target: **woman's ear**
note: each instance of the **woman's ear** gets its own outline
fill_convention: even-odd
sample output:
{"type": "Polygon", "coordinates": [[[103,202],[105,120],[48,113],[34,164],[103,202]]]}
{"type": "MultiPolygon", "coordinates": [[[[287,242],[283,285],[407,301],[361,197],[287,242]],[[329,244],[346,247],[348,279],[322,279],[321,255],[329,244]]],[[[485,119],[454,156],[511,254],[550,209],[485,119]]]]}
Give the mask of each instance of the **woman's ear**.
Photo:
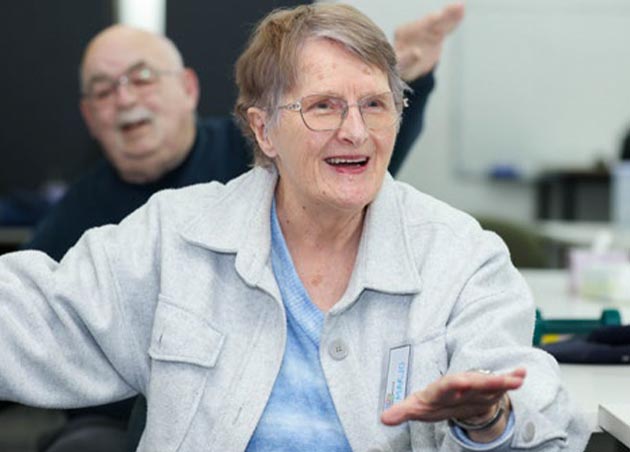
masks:
{"type": "Polygon", "coordinates": [[[263,153],[270,158],[274,158],[276,154],[272,141],[269,136],[266,126],[267,120],[267,113],[262,109],[255,107],[250,107],[247,111],[248,123],[256,138],[258,144],[263,153]]]}

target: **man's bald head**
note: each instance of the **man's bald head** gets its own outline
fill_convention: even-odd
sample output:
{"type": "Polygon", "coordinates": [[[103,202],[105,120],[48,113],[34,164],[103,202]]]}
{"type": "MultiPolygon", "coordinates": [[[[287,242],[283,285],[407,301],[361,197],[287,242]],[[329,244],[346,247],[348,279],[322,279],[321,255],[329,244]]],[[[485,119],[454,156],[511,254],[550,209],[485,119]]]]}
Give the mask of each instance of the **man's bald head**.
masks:
{"type": "Polygon", "coordinates": [[[143,29],[121,24],[116,24],[104,29],[96,35],[90,40],[83,53],[80,65],[81,88],[83,93],[87,81],[86,76],[86,70],[89,66],[94,64],[94,60],[99,61],[100,57],[104,51],[106,52],[123,47],[143,48],[152,54],[159,55],[160,61],[165,63],[174,69],[182,69],[184,66],[181,54],[174,43],[167,37],[143,29]]]}
{"type": "Polygon", "coordinates": [[[82,94],[81,111],[91,133],[101,144],[106,156],[124,180],[131,183],[145,183],[155,181],[178,166],[187,156],[193,145],[195,134],[195,114],[199,93],[197,77],[193,71],[184,67],[181,55],[174,43],[167,38],[148,31],[124,25],[114,25],[97,34],[89,43],[84,52],[80,67],[81,89],[82,94]]]}

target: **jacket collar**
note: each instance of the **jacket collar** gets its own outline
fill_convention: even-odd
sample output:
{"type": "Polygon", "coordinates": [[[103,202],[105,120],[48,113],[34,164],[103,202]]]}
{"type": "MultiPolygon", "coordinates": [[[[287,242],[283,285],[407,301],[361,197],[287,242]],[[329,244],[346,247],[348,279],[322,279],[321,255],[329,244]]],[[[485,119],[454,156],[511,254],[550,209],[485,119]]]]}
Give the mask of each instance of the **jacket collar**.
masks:
{"type": "MultiPolygon", "coordinates": [[[[227,184],[224,190],[219,192],[218,196],[210,196],[200,204],[201,212],[180,233],[187,242],[221,253],[236,253],[235,268],[247,284],[254,286],[266,285],[262,281],[268,281],[271,268],[269,256],[271,244],[270,219],[271,205],[278,176],[276,170],[257,167],[227,184]]],[[[421,281],[409,243],[404,215],[393,179],[388,173],[376,198],[369,207],[366,216],[356,264],[346,295],[340,305],[350,304],[365,289],[394,294],[413,294],[420,291],[421,281]]]]}
{"type": "Polygon", "coordinates": [[[352,303],[364,289],[393,294],[417,294],[421,288],[421,279],[410,244],[408,232],[405,221],[405,213],[402,208],[394,180],[388,172],[375,199],[368,208],[366,215],[354,272],[343,300],[338,305],[337,309],[343,309],[344,305],[352,303]]]}

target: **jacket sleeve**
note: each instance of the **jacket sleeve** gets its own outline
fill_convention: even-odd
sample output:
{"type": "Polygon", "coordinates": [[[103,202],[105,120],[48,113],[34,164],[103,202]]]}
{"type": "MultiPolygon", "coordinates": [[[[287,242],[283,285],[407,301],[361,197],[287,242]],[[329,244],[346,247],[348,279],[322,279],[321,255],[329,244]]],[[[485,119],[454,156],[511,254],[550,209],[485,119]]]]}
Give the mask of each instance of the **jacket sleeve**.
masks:
{"type": "Polygon", "coordinates": [[[154,260],[157,252],[159,235],[155,208],[149,206],[138,210],[118,226],[107,226],[89,230],[59,263],[39,251],[23,251],[0,256],[0,363],[0,399],[16,401],[29,405],[47,407],[74,407],[96,405],[126,398],[140,391],[142,387],[142,374],[147,370],[148,362],[141,350],[148,348],[141,329],[151,323],[152,301],[157,298],[157,272],[154,260]],[[116,275],[126,274],[124,295],[116,275]],[[134,301],[135,308],[124,303],[134,301]]]}
{"type": "MultiPolygon", "coordinates": [[[[572,450],[584,450],[589,434],[585,421],[572,406],[566,391],[561,384],[558,365],[551,356],[531,345],[535,318],[534,304],[529,290],[520,274],[511,264],[507,250],[501,241],[495,234],[483,231],[470,251],[468,276],[452,312],[447,328],[447,344],[449,359],[449,373],[463,372],[473,368],[488,369],[498,373],[509,371],[517,367],[526,367],[527,373],[524,384],[519,390],[509,392],[515,417],[514,433],[511,439],[497,450],[542,450],[549,451],[572,450]]],[[[457,447],[446,450],[461,450],[457,447]]]]}
{"type": "Polygon", "coordinates": [[[432,71],[411,83],[409,87],[413,90],[407,96],[409,105],[403,112],[403,119],[397,136],[395,145],[389,167],[389,172],[395,176],[402,166],[416,140],[422,131],[424,122],[424,113],[428,98],[433,89],[435,83],[432,71]]]}

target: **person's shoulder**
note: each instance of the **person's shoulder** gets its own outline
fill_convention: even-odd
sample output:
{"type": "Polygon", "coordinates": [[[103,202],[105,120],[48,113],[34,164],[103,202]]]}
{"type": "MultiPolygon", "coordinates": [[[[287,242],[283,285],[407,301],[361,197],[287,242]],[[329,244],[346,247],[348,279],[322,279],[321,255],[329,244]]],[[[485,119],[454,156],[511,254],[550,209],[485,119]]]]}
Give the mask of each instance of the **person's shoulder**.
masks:
{"type": "Polygon", "coordinates": [[[237,124],[232,116],[227,115],[225,116],[213,116],[201,117],[197,119],[197,127],[202,130],[208,133],[232,133],[239,132],[237,124]]]}
{"type": "Polygon", "coordinates": [[[107,176],[107,168],[105,162],[99,162],[76,181],[70,185],[62,197],[51,209],[37,226],[31,239],[24,247],[28,249],[37,249],[47,253],[56,259],[60,259],[65,253],[79,238],[85,230],[103,224],[103,203],[98,194],[101,191],[97,188],[107,176]]]}
{"type": "Polygon", "coordinates": [[[509,262],[509,253],[504,243],[497,234],[484,230],[476,219],[471,215],[445,202],[425,193],[419,191],[406,183],[396,182],[395,188],[402,218],[408,235],[410,247],[418,251],[418,260],[427,255],[439,256],[450,263],[460,260],[466,261],[469,265],[481,267],[490,256],[500,256],[499,261],[504,262],[509,262]]]}
{"type": "Polygon", "coordinates": [[[211,176],[213,180],[218,180],[226,182],[233,178],[246,172],[252,159],[252,152],[249,144],[231,116],[199,118],[197,122],[198,135],[196,145],[198,160],[204,160],[202,167],[197,171],[211,176]]]}
{"type": "Polygon", "coordinates": [[[240,128],[232,116],[212,116],[210,117],[197,118],[197,127],[200,134],[204,136],[208,146],[211,146],[213,155],[223,153],[227,153],[231,159],[237,158],[242,158],[237,151],[249,150],[248,142],[243,135],[240,128]]]}
{"type": "Polygon", "coordinates": [[[272,180],[274,174],[262,168],[255,168],[232,180],[227,183],[223,183],[215,181],[196,184],[180,188],[163,190],[153,195],[149,200],[149,204],[158,205],[163,215],[186,221],[192,216],[204,211],[209,212],[225,209],[226,203],[235,210],[240,205],[250,204],[251,197],[247,194],[257,193],[272,180]]]}
{"type": "Polygon", "coordinates": [[[98,199],[98,194],[104,191],[97,188],[104,184],[112,185],[106,182],[111,176],[111,171],[108,167],[106,161],[99,161],[92,167],[84,173],[76,180],[70,184],[61,198],[52,209],[51,214],[63,212],[63,215],[67,215],[76,210],[82,211],[84,217],[86,211],[100,206],[102,200],[98,199]]]}
{"type": "Polygon", "coordinates": [[[395,188],[399,202],[405,218],[405,221],[409,227],[433,227],[447,230],[454,235],[460,237],[481,231],[478,221],[471,215],[447,203],[421,191],[406,183],[397,181],[395,184],[395,188]]]}

